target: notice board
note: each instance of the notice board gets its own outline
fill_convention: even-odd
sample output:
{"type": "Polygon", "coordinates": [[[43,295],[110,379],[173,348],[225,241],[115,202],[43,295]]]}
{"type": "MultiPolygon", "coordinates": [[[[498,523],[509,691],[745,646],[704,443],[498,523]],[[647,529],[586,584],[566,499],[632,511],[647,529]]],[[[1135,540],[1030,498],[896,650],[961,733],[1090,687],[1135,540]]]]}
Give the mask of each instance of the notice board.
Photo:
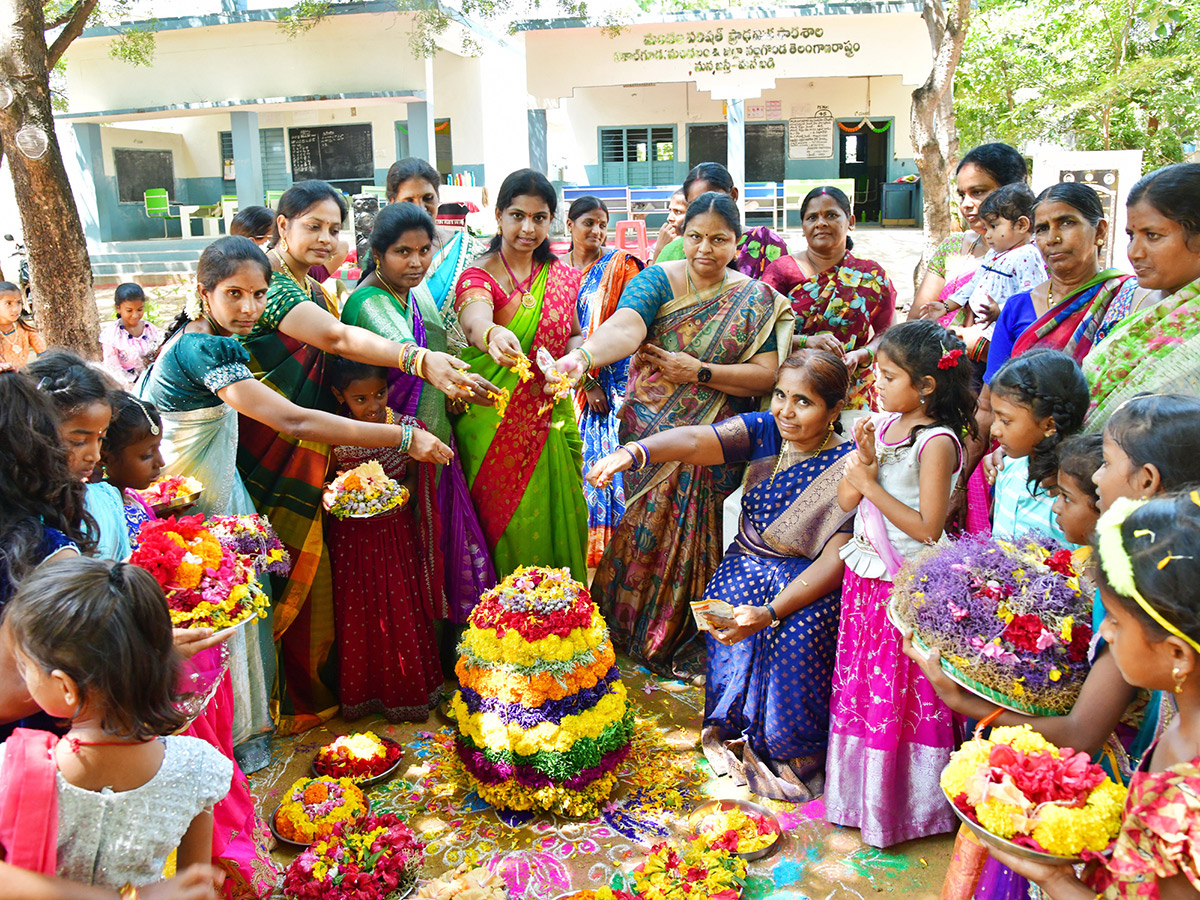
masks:
{"type": "Polygon", "coordinates": [[[145,191],[152,189],[165,189],[170,199],[174,201],[174,179],[172,150],[149,150],[126,148],[114,148],[113,153],[118,190],[119,202],[143,202],[145,191]]]}
{"type": "Polygon", "coordinates": [[[372,126],[368,124],[302,127],[289,129],[289,146],[293,180],[298,181],[312,179],[319,179],[332,182],[359,180],[373,181],[374,176],[372,126]]]}
{"type": "Polygon", "coordinates": [[[796,117],[788,120],[788,156],[792,159],[832,159],[834,155],[834,134],[835,122],[831,116],[796,117]]]}

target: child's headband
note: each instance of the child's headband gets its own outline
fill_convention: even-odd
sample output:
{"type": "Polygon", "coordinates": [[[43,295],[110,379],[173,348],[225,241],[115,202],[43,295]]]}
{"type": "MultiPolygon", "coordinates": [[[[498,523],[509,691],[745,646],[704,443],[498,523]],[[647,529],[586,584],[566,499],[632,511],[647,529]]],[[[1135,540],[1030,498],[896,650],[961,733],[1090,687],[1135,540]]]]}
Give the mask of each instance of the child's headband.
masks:
{"type": "MultiPolygon", "coordinates": [[[[1099,562],[1110,586],[1120,595],[1134,599],[1144,612],[1169,633],[1182,639],[1200,653],[1200,644],[1169,622],[1145,599],[1136,586],[1131,558],[1125,547],[1121,533],[1121,527],[1127,519],[1148,501],[1118,498],[1100,518],[1096,527],[1099,562]]],[[[1152,545],[1156,539],[1155,532],[1146,529],[1137,531],[1136,536],[1149,536],[1152,545]]],[[[1163,568],[1173,557],[1168,554],[1158,568],[1163,568]]],[[[1197,492],[1193,491],[1193,501],[1197,502],[1197,492]]]]}

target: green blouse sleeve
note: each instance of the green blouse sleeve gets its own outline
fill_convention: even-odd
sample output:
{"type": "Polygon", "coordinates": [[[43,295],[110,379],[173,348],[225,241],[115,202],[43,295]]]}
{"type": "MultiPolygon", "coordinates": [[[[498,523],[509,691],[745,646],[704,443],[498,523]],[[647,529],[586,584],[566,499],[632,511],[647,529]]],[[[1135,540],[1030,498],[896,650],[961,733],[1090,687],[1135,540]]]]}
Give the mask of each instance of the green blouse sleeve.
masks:
{"type": "Polygon", "coordinates": [[[399,342],[415,340],[410,323],[391,297],[386,291],[373,287],[358,288],[348,301],[342,315],[342,321],[349,325],[357,326],[380,336],[399,342]]]}
{"type": "Polygon", "coordinates": [[[683,244],[683,238],[679,237],[670,242],[662,251],[655,261],[657,263],[684,259],[683,244]]]}

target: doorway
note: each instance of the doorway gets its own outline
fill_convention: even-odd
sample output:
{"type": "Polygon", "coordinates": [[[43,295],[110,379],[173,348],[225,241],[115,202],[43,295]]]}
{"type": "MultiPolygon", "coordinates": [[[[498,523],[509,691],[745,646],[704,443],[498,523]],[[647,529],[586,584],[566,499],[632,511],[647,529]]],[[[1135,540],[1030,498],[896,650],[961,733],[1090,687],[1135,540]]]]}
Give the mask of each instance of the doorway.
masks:
{"type": "Polygon", "coordinates": [[[843,178],[853,178],[855,182],[854,208],[857,220],[861,222],[879,222],[881,218],[881,206],[882,186],[887,179],[888,145],[892,119],[843,124],[858,130],[847,132],[839,121],[839,176],[843,178]]]}

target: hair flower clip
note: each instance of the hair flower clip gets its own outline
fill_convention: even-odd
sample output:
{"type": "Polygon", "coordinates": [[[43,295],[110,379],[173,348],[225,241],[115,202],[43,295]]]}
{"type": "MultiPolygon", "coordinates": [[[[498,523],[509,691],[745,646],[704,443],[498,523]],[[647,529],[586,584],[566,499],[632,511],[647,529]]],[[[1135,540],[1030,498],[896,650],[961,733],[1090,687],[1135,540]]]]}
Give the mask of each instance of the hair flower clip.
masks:
{"type": "Polygon", "coordinates": [[[938,369],[943,370],[954,368],[958,365],[959,358],[963,355],[963,351],[957,348],[946,351],[943,347],[943,354],[939,360],[938,365],[938,369]]]}

